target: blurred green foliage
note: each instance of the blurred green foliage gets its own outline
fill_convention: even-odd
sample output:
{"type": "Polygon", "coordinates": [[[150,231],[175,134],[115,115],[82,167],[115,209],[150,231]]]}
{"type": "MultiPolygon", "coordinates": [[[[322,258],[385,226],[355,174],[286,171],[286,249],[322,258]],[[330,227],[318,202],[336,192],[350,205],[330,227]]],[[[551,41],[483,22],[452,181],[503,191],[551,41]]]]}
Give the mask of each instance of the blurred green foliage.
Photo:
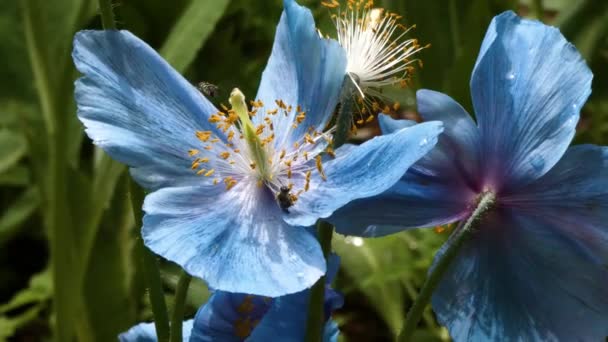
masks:
{"type": "MultiPolygon", "coordinates": [[[[139,236],[128,197],[126,168],[110,159],[86,140],[75,114],[73,82],[77,76],[70,57],[72,37],[77,30],[101,28],[95,0],[19,0],[0,3],[0,147],[0,340],[31,341],[48,340],[113,341],[118,333],[151,316],[136,243],[139,236]]],[[[493,15],[509,9],[560,27],[586,58],[595,75],[592,98],[582,112],[577,142],[608,144],[608,2],[604,0],[555,0],[539,1],[493,0],[382,0],[376,4],[403,15],[406,24],[418,24],[413,36],[433,46],[419,54],[425,65],[418,72],[412,89],[424,87],[445,91],[471,110],[468,82],[483,35],[493,15]]],[[[281,12],[281,1],[215,0],[118,0],[115,7],[118,28],[130,30],[157,49],[178,70],[193,83],[203,80],[220,85],[219,99],[227,98],[229,90],[237,86],[252,97],[270,52],[275,27],[281,12]]],[[[333,247],[342,257],[342,269],[336,285],[346,294],[346,306],[336,314],[345,340],[390,340],[399,330],[405,314],[425,276],[435,251],[447,236],[429,229],[407,232],[381,239],[367,240],[336,236],[333,247]]],[[[429,309],[416,336],[418,341],[448,340],[447,331],[438,326],[429,309]]],[[[161,261],[164,291],[170,308],[179,273],[177,266],[161,261]]],[[[209,295],[202,282],[194,279],[188,295],[186,315],[191,316],[209,295]]],[[[317,0],[300,1],[314,11],[320,30],[332,35],[329,13],[317,0]]],[[[405,111],[414,108],[413,90],[398,90],[405,111]]]]}

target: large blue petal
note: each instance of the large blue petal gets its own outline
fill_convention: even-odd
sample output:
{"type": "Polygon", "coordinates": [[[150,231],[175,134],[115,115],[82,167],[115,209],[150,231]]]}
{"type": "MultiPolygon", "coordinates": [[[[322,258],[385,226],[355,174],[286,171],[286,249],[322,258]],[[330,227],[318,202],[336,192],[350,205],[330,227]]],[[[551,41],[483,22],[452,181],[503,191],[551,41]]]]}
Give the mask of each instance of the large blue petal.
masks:
{"type": "MultiPolygon", "coordinates": [[[[158,340],[156,333],[155,327],[154,323],[140,323],[130,329],[126,332],[119,335],[118,338],[120,342],[157,342],[158,340]]],[[[184,322],[183,321],[182,330],[182,340],[186,342],[190,340],[190,334],[193,328],[193,320],[189,320],[184,322]]]]}
{"type": "Polygon", "coordinates": [[[189,273],[203,279],[213,288],[224,291],[261,295],[274,297],[300,291],[313,285],[325,272],[325,261],[320,247],[315,237],[304,228],[286,225],[281,216],[282,212],[277,205],[273,194],[264,187],[259,187],[253,182],[243,180],[227,192],[222,185],[175,188],[165,188],[148,195],[144,204],[145,215],[142,235],[146,245],[154,252],[180,265],[189,273]]]}
{"type": "Polygon", "coordinates": [[[608,242],[594,242],[580,237],[586,233],[574,231],[580,230],[592,233],[584,224],[574,228],[577,223],[555,220],[505,209],[488,218],[467,244],[443,278],[433,297],[433,307],[441,323],[447,326],[453,339],[458,341],[600,341],[608,335],[608,270],[605,263],[608,259],[608,242]]]}
{"type": "Polygon", "coordinates": [[[149,189],[155,189],[164,186],[200,182],[190,168],[191,160],[188,155],[188,149],[201,147],[195,135],[196,130],[216,130],[208,121],[209,115],[218,111],[200,93],[172,68],[148,45],[127,31],[107,31],[82,31],[76,34],[74,41],[73,59],[77,68],[84,76],[76,82],[75,96],[78,107],[78,116],[85,126],[88,136],[115,159],[132,167],[133,174],[138,182],[149,189]]]}
{"type": "MultiPolygon", "coordinates": [[[[413,165],[398,183],[380,195],[353,201],[337,211],[328,220],[335,225],[337,231],[343,234],[367,237],[378,237],[394,233],[408,228],[434,226],[453,222],[466,216],[469,209],[469,204],[476,196],[470,170],[474,170],[475,148],[472,141],[476,138],[476,129],[467,113],[456,103],[445,95],[429,91],[419,91],[418,96],[421,113],[429,118],[443,121],[447,129],[440,136],[436,147],[413,165]],[[462,165],[468,160],[468,164],[462,165]]],[[[378,119],[385,134],[404,126],[410,126],[412,122],[405,120],[395,120],[382,114],[378,119]]]]}
{"type": "MultiPolygon", "coordinates": [[[[337,41],[320,37],[316,29],[312,13],[307,8],[300,6],[293,0],[284,0],[285,8],[277,28],[273,50],[263,75],[257,96],[266,106],[263,110],[271,110],[276,108],[275,100],[282,100],[294,109],[288,116],[280,115],[272,115],[276,136],[275,143],[285,146],[292,146],[294,142],[299,141],[311,126],[321,131],[330,118],[338,100],[340,90],[344,79],[346,67],[346,54],[337,41]],[[297,113],[296,106],[307,113],[306,118],[295,130],[291,128],[297,113]]],[[[253,119],[262,124],[263,115],[256,115],[253,119]]]]}
{"type": "Polygon", "coordinates": [[[592,74],[578,52],[561,34],[558,29],[544,25],[540,22],[521,19],[512,12],[506,12],[494,18],[486,36],[471,79],[471,92],[480,130],[484,160],[482,161],[487,172],[485,181],[498,191],[511,185],[529,183],[546,173],[562,156],[574,135],[580,109],[591,92],[592,74]]]}
{"type": "Polygon", "coordinates": [[[339,148],[336,152],[336,158],[328,161],[324,164],[326,181],[317,172],[313,173],[310,190],[303,193],[295,204],[290,210],[290,214],[285,216],[286,221],[292,224],[308,226],[314,224],[318,218],[327,218],[337,209],[354,200],[378,195],[389,188],[399,180],[411,165],[422,157],[436,145],[438,135],[444,130],[440,122],[430,122],[403,129],[393,134],[377,137],[356,147],[346,146],[339,148]]]}

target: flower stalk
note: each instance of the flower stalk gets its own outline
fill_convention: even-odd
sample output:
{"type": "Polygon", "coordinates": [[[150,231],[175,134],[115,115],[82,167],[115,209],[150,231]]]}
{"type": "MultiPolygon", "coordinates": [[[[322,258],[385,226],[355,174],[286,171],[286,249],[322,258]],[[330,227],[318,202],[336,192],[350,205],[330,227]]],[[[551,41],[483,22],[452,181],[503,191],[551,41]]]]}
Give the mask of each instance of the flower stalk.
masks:
{"type": "MultiPolygon", "coordinates": [[[[154,317],[154,322],[158,339],[159,342],[168,342],[170,337],[169,322],[166,304],[163,291],[157,257],[144,245],[142,240],[138,238],[138,248],[140,249],[143,265],[143,270],[145,281],[148,287],[148,293],[154,317]]],[[[130,191],[132,207],[135,220],[136,227],[142,227],[142,218],[143,216],[142,207],[145,195],[142,189],[132,181],[130,183],[130,191]]]]}
{"type": "Polygon", "coordinates": [[[187,295],[188,289],[192,278],[189,274],[182,270],[176,289],[175,296],[175,301],[171,324],[170,342],[183,342],[182,331],[182,327],[184,316],[185,302],[187,295]]]}
{"type": "MultiPolygon", "coordinates": [[[[336,121],[336,131],[333,137],[333,148],[337,149],[347,141],[352,123],[352,115],[353,111],[356,87],[355,81],[357,80],[346,74],[341,92],[338,113],[336,121]]],[[[325,320],[323,309],[325,290],[325,276],[323,276],[312,286],[309,307],[309,314],[307,322],[306,339],[307,342],[319,342],[322,338],[322,330],[325,320]]],[[[331,224],[320,220],[317,224],[317,234],[326,262],[331,251],[331,245],[334,228],[331,224]]]]}
{"type": "Polygon", "coordinates": [[[403,342],[411,341],[412,336],[423,314],[425,309],[431,298],[434,291],[451,264],[455,259],[466,242],[477,228],[487,213],[494,208],[496,201],[494,193],[490,192],[484,192],[480,197],[476,208],[466,221],[462,221],[454,231],[448,242],[445,251],[429,274],[420,292],[408,314],[398,341],[403,342]]]}

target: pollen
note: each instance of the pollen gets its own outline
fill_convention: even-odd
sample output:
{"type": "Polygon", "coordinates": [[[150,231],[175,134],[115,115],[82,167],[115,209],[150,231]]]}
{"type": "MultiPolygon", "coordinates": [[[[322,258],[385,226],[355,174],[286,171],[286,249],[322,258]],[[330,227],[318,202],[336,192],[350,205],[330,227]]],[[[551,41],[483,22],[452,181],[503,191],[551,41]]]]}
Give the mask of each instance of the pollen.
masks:
{"type": "Polygon", "coordinates": [[[316,167],[323,180],[326,180],[327,178],[324,172],[322,164],[322,158],[319,154],[317,157],[316,155],[316,167]]]}
{"type": "Polygon", "coordinates": [[[205,173],[204,176],[207,177],[208,177],[214,174],[215,170],[213,169],[211,169],[205,173]]]}
{"type": "Polygon", "coordinates": [[[205,142],[207,142],[213,133],[210,131],[198,131],[196,132],[196,136],[200,141],[205,142]]]}

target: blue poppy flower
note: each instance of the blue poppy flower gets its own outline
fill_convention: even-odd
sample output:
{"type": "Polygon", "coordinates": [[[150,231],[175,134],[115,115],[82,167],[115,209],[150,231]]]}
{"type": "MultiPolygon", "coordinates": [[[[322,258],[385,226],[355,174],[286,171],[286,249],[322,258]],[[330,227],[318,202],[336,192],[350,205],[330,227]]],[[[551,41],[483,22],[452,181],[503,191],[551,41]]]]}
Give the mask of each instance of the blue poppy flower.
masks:
{"type": "MultiPolygon", "coordinates": [[[[446,129],[436,148],[407,172],[399,183],[383,194],[374,198],[356,201],[339,211],[333,219],[341,233],[365,236],[383,236],[409,227],[432,226],[449,223],[469,217],[480,194],[490,191],[496,196],[497,207],[485,217],[443,278],[433,297],[433,309],[456,341],[532,340],[600,341],[608,334],[608,184],[608,148],[591,145],[568,147],[574,135],[579,112],[591,91],[592,74],[575,48],[565,40],[558,30],[535,21],[521,19],[510,11],[494,18],[485,37],[471,79],[471,90],[477,121],[477,125],[462,107],[447,95],[423,89],[417,93],[419,111],[424,119],[444,121],[446,129]]],[[[381,121],[385,133],[405,127],[413,123],[383,117],[381,121]]]]}
{"type": "MultiPolygon", "coordinates": [[[[206,304],[200,308],[194,320],[184,321],[183,332],[183,340],[193,342],[238,342],[242,341],[255,342],[272,341],[299,342],[305,339],[310,289],[301,292],[275,298],[217,291],[213,293],[206,304]]],[[[328,271],[326,279],[325,302],[325,315],[327,320],[323,333],[323,342],[336,342],[339,332],[337,325],[330,318],[330,312],[343,306],[343,298],[341,294],[333,290],[330,285],[338,271],[339,259],[336,255],[331,255],[328,261],[328,271]]],[[[120,342],[153,342],[157,341],[153,323],[144,323],[136,326],[119,336],[120,342]]]]}
{"type": "Polygon", "coordinates": [[[77,68],[84,76],[76,82],[76,99],[79,119],[83,122],[89,137],[115,159],[130,166],[132,176],[144,187],[153,191],[145,200],[142,235],[146,246],[156,253],[180,265],[191,274],[205,280],[213,288],[226,291],[271,296],[294,293],[311,286],[325,271],[325,261],[320,247],[314,236],[305,228],[352,200],[378,194],[393,185],[401,176],[400,170],[406,169],[433,147],[442,128],[440,122],[427,123],[387,136],[379,137],[357,147],[345,146],[335,151],[335,158],[322,158],[320,154],[330,143],[332,129],[324,130],[336,105],[344,77],[346,61],[344,52],[337,42],[319,37],[310,11],[289,0],[285,0],[285,9],[277,28],[274,46],[256,98],[249,110],[241,92],[235,88],[230,98],[233,109],[220,111],[174,70],[150,47],[127,31],[82,31],[75,36],[73,58],[77,68]]]}

